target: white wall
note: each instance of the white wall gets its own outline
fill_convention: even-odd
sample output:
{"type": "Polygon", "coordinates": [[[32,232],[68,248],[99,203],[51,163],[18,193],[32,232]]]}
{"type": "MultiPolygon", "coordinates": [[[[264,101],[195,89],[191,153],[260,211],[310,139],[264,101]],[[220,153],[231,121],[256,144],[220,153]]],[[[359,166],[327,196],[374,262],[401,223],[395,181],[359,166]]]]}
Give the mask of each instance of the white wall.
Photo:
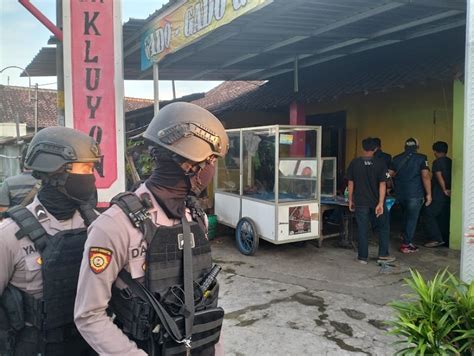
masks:
{"type": "MultiPolygon", "coordinates": [[[[16,125],[15,123],[0,123],[0,137],[15,137],[17,136],[16,125]]],[[[20,136],[22,136],[26,135],[27,130],[26,129],[26,124],[24,123],[20,123],[19,126],[19,132],[20,136]]]]}

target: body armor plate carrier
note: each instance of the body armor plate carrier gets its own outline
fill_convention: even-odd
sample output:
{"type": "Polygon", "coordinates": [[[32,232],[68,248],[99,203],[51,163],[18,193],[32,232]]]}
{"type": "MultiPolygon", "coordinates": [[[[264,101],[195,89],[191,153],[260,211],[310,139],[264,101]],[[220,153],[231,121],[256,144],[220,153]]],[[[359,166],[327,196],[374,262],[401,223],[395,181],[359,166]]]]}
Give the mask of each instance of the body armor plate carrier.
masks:
{"type": "MultiPolygon", "coordinates": [[[[40,352],[47,355],[62,354],[67,350],[69,354],[76,351],[82,354],[91,350],[82,338],[74,325],[73,314],[77,284],[84,246],[87,235],[86,228],[62,231],[52,236],[48,235],[31,211],[20,206],[7,210],[8,217],[12,218],[20,228],[16,235],[17,239],[21,239],[27,236],[34,244],[36,249],[40,255],[40,260],[43,282],[43,298],[37,299],[27,293],[18,291],[16,295],[20,294],[22,299],[23,311],[19,311],[20,315],[24,316],[24,322],[34,327],[25,327],[31,330],[26,337],[31,339],[31,335],[36,335],[39,339],[37,344],[40,352]],[[69,350],[70,345],[75,345],[75,350],[69,350]],[[57,350],[57,352],[49,352],[45,350],[57,350]]],[[[17,340],[16,353],[21,346],[21,340],[17,340]]],[[[17,330],[19,335],[25,334],[25,330],[17,330]]],[[[10,301],[2,301],[3,304],[11,305],[10,301]]],[[[9,284],[8,289],[16,289],[9,284]]]]}
{"type": "MultiPolygon", "coordinates": [[[[132,193],[123,193],[113,199],[112,203],[118,204],[135,226],[141,230],[147,243],[145,281],[140,285],[132,279],[129,273],[122,271],[119,275],[130,287],[120,290],[114,287],[110,304],[110,311],[116,316],[114,320],[120,329],[151,355],[184,355],[186,351],[185,346],[175,341],[163,326],[163,315],[156,312],[156,308],[144,297],[140,297],[140,288],[151,294],[165,310],[166,317],[170,317],[184,336],[184,321],[187,311],[184,301],[183,252],[182,244],[183,234],[183,224],[170,227],[161,226],[157,227],[148,216],[146,206],[150,206],[132,193]]],[[[202,291],[200,287],[212,269],[211,251],[209,242],[201,228],[194,222],[189,224],[192,238],[192,265],[194,289],[194,318],[191,341],[192,355],[214,355],[214,345],[218,342],[224,314],[222,308],[217,307],[218,283],[214,280],[206,291],[202,291]]]]}

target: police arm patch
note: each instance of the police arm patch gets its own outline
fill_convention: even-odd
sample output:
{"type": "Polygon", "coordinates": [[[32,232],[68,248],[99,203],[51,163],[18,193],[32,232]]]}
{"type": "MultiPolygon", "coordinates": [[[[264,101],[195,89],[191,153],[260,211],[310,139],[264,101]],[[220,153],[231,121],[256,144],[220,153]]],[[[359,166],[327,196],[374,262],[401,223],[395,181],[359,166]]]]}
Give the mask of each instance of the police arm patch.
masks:
{"type": "Polygon", "coordinates": [[[113,254],[111,250],[106,248],[98,247],[91,247],[89,250],[89,265],[91,270],[96,274],[102,273],[109,265],[112,259],[113,254]]]}

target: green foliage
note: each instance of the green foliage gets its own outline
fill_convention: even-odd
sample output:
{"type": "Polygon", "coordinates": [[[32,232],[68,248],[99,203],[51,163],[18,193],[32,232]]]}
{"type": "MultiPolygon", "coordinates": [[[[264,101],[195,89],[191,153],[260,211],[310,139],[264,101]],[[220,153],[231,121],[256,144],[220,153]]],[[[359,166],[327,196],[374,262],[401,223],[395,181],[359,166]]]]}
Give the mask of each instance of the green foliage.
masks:
{"type": "Polygon", "coordinates": [[[400,336],[404,339],[397,343],[406,345],[405,348],[396,353],[400,355],[470,355],[474,350],[474,281],[468,286],[446,270],[437,273],[432,281],[425,281],[421,274],[415,270],[411,270],[411,277],[404,280],[414,293],[406,295],[409,301],[395,301],[389,304],[397,313],[396,320],[389,323],[392,327],[389,333],[400,336]]]}
{"type": "Polygon", "coordinates": [[[141,174],[141,176],[149,176],[151,173],[154,167],[154,161],[152,157],[148,154],[144,154],[142,153],[139,158],[137,164],[137,169],[139,169],[141,174]]]}
{"type": "MultiPolygon", "coordinates": [[[[137,160],[135,160],[135,165],[138,172],[142,178],[150,175],[154,167],[154,160],[148,152],[147,147],[143,139],[139,140],[128,140],[127,145],[127,151],[134,156],[133,153],[138,153],[139,156],[137,160]]],[[[131,168],[127,167],[128,171],[131,168]]]]}

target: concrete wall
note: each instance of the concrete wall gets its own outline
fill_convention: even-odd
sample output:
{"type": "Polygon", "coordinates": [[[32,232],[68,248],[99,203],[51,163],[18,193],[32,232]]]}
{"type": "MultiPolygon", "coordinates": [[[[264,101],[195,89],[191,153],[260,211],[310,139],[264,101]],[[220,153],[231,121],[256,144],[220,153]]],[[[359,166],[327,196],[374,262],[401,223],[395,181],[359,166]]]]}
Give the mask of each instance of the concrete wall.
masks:
{"type": "Polygon", "coordinates": [[[429,85],[415,86],[407,88],[393,89],[384,93],[350,96],[327,102],[305,104],[306,115],[335,112],[345,110],[347,114],[346,157],[346,167],[353,157],[361,154],[361,140],[369,136],[382,138],[383,150],[393,155],[403,152],[404,141],[410,137],[417,137],[420,143],[420,152],[427,155],[430,162],[434,159],[431,147],[432,143],[438,140],[446,141],[451,147],[453,92],[452,84],[435,83],[429,85]]]}
{"type": "Polygon", "coordinates": [[[453,89],[453,126],[452,139],[453,143],[451,152],[453,161],[452,182],[451,212],[450,235],[450,247],[456,249],[461,249],[462,229],[462,202],[463,180],[463,146],[464,124],[464,84],[458,80],[454,82],[453,89]]]}
{"type": "Polygon", "coordinates": [[[420,145],[420,153],[426,154],[431,165],[434,158],[431,147],[432,143],[439,140],[447,142],[449,146],[448,155],[453,158],[453,174],[450,237],[450,248],[459,249],[462,235],[461,213],[462,203],[462,179],[464,92],[464,85],[458,81],[453,84],[448,83],[434,83],[427,85],[402,88],[372,95],[361,95],[345,98],[331,102],[306,105],[307,115],[347,110],[346,167],[350,160],[361,153],[361,140],[368,136],[376,136],[381,138],[383,143],[383,150],[393,155],[401,153],[405,139],[411,136],[418,138],[420,145]]]}
{"type": "MultiPolygon", "coordinates": [[[[0,123],[0,137],[15,137],[17,136],[17,132],[16,123],[0,123]]],[[[26,135],[27,131],[27,128],[25,123],[20,123],[19,126],[19,135],[22,136],[26,135]]]]}

